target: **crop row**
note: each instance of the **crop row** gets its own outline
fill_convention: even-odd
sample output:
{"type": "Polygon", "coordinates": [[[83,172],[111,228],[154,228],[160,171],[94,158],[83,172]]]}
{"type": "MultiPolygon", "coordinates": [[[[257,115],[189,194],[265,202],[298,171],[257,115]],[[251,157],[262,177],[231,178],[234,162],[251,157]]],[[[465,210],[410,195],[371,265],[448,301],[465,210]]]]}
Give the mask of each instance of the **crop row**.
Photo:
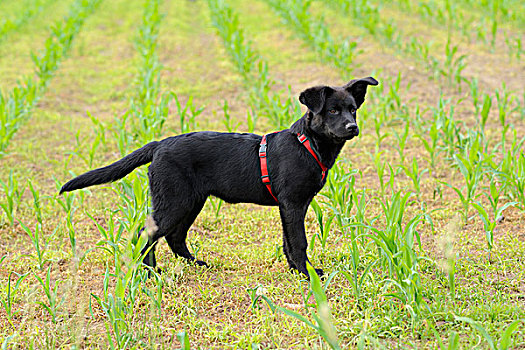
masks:
{"type": "MultiPolygon", "coordinates": [[[[270,77],[267,63],[254,48],[253,44],[246,39],[244,30],[240,27],[238,15],[223,1],[208,1],[212,22],[223,42],[226,50],[233,62],[236,69],[242,76],[243,84],[248,92],[248,96],[251,109],[247,117],[248,132],[253,132],[256,127],[257,120],[262,116],[266,118],[274,129],[280,129],[288,127],[292,121],[300,117],[300,107],[294,99],[289,97],[283,101],[280,96],[287,92],[281,91],[274,92],[275,81],[270,77]]],[[[227,101],[224,110],[226,121],[225,125],[229,131],[233,131],[227,109],[227,101]]]]}
{"type": "Polygon", "coordinates": [[[9,34],[16,31],[29,22],[40,13],[41,13],[44,8],[52,3],[55,0],[26,0],[23,4],[23,11],[19,12],[11,18],[10,19],[8,15],[0,20],[0,42],[4,40],[9,34]]]}
{"type": "Polygon", "coordinates": [[[73,41],[87,18],[96,8],[102,0],[78,0],[73,3],[68,15],[62,20],[55,22],[51,28],[51,34],[46,40],[44,50],[38,54],[30,54],[35,65],[35,74],[38,79],[31,76],[25,76],[9,94],[0,93],[0,155],[4,152],[13,136],[26,121],[30,119],[33,108],[46,89],[48,84],[63,58],[67,55],[73,41]]]}

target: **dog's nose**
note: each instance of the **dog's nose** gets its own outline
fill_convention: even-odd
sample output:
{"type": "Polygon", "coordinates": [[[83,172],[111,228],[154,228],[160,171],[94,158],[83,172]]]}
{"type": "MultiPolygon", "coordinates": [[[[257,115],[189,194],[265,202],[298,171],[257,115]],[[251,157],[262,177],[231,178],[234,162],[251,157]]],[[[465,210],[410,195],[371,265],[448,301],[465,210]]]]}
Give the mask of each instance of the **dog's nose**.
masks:
{"type": "Polygon", "coordinates": [[[346,126],[346,130],[356,136],[359,134],[359,130],[357,124],[353,123],[348,123],[346,126]]]}

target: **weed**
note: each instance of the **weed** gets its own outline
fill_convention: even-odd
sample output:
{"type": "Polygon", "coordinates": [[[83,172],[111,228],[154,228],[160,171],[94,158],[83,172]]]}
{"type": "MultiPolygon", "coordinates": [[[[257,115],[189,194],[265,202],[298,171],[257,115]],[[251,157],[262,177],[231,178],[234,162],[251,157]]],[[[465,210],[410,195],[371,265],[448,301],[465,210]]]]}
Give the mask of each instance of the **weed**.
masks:
{"type": "Polygon", "coordinates": [[[515,320],[509,324],[505,331],[501,335],[499,342],[499,346],[496,345],[496,340],[488,333],[486,329],[477,322],[470,318],[466,317],[454,316],[455,320],[458,321],[468,323],[470,326],[478,331],[488,344],[491,350],[504,350],[508,349],[511,344],[511,338],[512,334],[517,330],[520,324],[524,322],[523,320],[515,320]]]}

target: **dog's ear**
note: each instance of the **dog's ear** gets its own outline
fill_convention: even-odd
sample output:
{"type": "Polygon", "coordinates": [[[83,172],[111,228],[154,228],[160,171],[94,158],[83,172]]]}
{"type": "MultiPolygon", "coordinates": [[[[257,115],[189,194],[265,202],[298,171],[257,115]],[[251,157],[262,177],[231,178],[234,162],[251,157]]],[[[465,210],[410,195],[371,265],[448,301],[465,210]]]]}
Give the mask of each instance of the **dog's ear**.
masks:
{"type": "Polygon", "coordinates": [[[364,101],[367,90],[367,85],[374,85],[372,86],[378,85],[378,81],[372,77],[366,77],[368,78],[356,79],[352,80],[342,87],[349,92],[354,98],[356,102],[358,109],[364,101]]]}
{"type": "Polygon", "coordinates": [[[317,114],[321,112],[324,106],[326,99],[334,90],[327,86],[318,86],[309,88],[300,93],[299,101],[306,106],[315,114],[317,114]]]}

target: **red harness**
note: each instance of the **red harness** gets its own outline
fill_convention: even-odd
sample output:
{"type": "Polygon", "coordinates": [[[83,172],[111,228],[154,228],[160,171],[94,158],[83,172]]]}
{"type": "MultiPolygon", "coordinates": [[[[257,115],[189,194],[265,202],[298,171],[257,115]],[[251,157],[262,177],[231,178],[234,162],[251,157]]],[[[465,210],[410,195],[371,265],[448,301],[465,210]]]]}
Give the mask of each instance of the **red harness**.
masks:
{"type": "MultiPolygon", "coordinates": [[[[267,188],[269,192],[276,202],[278,202],[277,198],[273,193],[271,187],[271,182],[270,177],[268,172],[267,159],[267,142],[266,138],[268,134],[264,135],[260,144],[259,154],[261,170],[261,178],[263,183],[267,188]]],[[[297,137],[299,141],[308,151],[314,158],[322,170],[322,182],[325,179],[328,168],[320,161],[316,151],[312,147],[309,139],[303,134],[298,133],[297,137]]]]}

